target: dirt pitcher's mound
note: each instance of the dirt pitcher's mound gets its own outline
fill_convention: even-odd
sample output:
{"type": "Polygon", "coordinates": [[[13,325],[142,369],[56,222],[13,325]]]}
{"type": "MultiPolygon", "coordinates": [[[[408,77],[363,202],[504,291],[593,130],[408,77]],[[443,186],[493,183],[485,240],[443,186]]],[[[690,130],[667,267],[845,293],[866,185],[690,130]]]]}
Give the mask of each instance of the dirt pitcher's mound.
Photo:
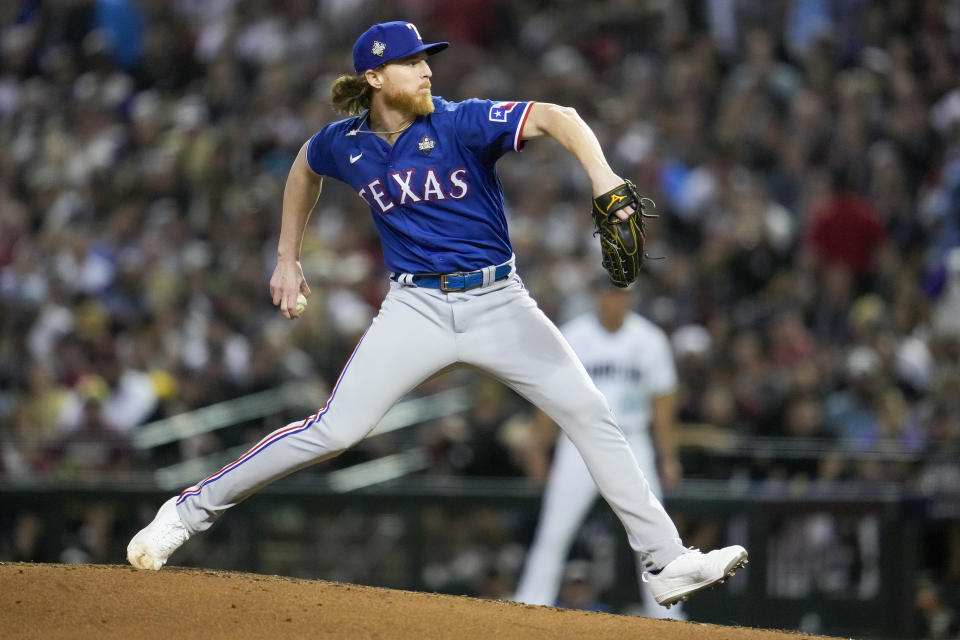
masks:
{"type": "Polygon", "coordinates": [[[289,638],[398,639],[523,639],[588,638],[592,640],[634,638],[682,639],[797,640],[811,636],[790,633],[655,620],[475,599],[261,575],[190,569],[166,568],[159,572],[141,572],[125,566],[0,563],[0,636],[6,639],[35,638],[157,638],[165,640],[189,638],[264,638],[278,640],[289,638]]]}

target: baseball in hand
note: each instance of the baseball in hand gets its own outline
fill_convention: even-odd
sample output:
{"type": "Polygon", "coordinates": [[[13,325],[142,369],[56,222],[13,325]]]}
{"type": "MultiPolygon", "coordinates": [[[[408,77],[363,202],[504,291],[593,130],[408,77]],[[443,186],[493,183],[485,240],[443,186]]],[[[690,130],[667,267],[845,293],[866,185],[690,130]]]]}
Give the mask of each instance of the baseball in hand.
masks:
{"type": "Polygon", "coordinates": [[[296,309],[296,315],[299,316],[303,314],[306,309],[308,305],[308,301],[306,297],[303,293],[299,293],[297,298],[296,309]]]}

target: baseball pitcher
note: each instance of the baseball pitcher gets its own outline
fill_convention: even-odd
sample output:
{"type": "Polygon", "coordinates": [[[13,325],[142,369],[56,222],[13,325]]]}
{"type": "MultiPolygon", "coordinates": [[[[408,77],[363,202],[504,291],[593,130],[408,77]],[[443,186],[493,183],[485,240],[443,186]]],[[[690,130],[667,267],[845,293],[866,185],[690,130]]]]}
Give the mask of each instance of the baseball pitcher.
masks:
{"type": "Polygon", "coordinates": [[[318,201],[323,175],[348,183],[369,206],[381,240],[391,285],[378,313],[346,363],[325,404],[311,416],[270,433],[242,457],[165,502],[151,523],[128,544],[128,559],[135,567],[158,570],[184,541],[209,527],[227,510],[262,487],[299,469],[330,459],[364,438],[397,400],[440,369],[462,362],[490,373],[541,408],[563,429],[584,459],[600,491],[625,525],[631,545],[640,556],[658,602],[667,607],[699,590],[721,582],[746,562],[746,551],[738,545],[706,553],[684,548],[675,526],[653,494],[607,404],[566,341],[533,300],[516,273],[496,163],[503,154],[521,149],[527,140],[550,136],[577,158],[587,172],[606,225],[631,224],[622,260],[610,252],[618,274],[629,273],[622,262],[636,260],[642,203],[608,165],[595,135],[573,109],[542,103],[472,99],[456,103],[432,95],[429,56],[447,48],[448,42],[426,44],[412,22],[375,23],[357,39],[353,50],[354,74],[338,78],[331,88],[334,107],[350,117],[325,126],[303,144],[290,170],[284,192],[277,264],[269,285],[273,301],[287,319],[298,315],[297,297],[310,295],[300,264],[300,247],[307,219],[318,201]]]}

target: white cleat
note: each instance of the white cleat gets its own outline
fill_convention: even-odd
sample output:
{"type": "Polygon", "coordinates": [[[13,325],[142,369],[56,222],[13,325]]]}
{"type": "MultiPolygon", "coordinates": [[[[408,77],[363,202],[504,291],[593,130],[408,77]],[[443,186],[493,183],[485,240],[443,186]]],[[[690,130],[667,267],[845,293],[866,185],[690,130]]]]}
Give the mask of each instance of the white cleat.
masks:
{"type": "Polygon", "coordinates": [[[644,573],[643,579],[648,585],[657,602],[668,609],[673,605],[681,601],[686,601],[690,595],[722,583],[748,562],[746,550],[741,546],[736,545],[709,552],[705,554],[697,550],[692,550],[679,556],[668,564],[657,574],[644,573]]]}
{"type": "Polygon", "coordinates": [[[131,540],[127,548],[127,560],[133,567],[143,570],[159,570],[167,561],[170,555],[184,543],[191,536],[179,518],[176,508],[176,496],[166,501],[160,508],[152,522],[136,534],[131,540]]]}

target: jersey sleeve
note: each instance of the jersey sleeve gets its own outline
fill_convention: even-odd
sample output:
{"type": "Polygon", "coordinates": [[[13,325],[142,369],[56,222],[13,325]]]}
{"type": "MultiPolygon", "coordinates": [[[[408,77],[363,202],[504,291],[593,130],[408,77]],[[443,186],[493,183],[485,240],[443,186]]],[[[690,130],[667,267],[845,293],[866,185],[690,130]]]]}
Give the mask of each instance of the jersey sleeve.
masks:
{"type": "Polygon", "coordinates": [[[477,99],[471,99],[458,104],[455,116],[458,135],[463,143],[478,155],[494,161],[510,150],[521,151],[523,144],[521,136],[530,108],[535,102],[505,102],[477,99]]]}
{"type": "Polygon", "coordinates": [[[645,345],[647,356],[643,359],[647,364],[647,370],[644,375],[648,391],[653,397],[667,394],[675,391],[677,384],[677,375],[670,343],[664,331],[658,330],[654,335],[650,336],[649,344],[645,345]]]}
{"type": "Polygon", "coordinates": [[[306,158],[308,166],[317,174],[339,179],[339,172],[333,158],[331,140],[331,126],[328,125],[322,129],[311,137],[307,144],[306,158]]]}

